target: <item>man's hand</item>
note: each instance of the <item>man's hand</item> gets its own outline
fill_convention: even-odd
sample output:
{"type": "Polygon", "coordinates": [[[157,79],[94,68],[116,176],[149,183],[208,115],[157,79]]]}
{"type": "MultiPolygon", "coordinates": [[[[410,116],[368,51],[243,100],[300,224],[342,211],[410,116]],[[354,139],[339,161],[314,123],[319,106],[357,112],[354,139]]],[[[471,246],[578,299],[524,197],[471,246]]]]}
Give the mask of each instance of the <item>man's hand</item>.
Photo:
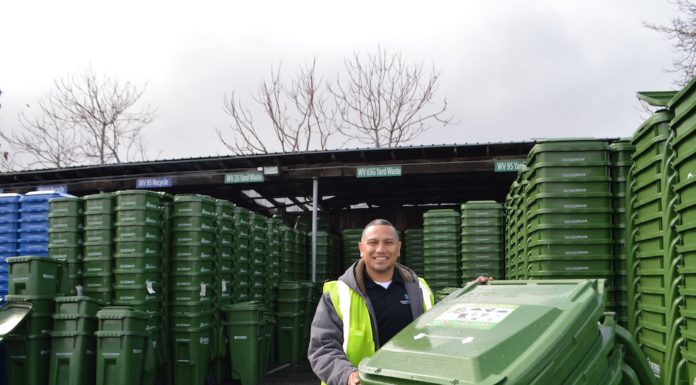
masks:
{"type": "Polygon", "coordinates": [[[347,385],[359,385],[360,383],[359,372],[356,370],[350,374],[348,378],[347,385]]]}
{"type": "Polygon", "coordinates": [[[473,281],[469,282],[469,284],[478,284],[485,283],[489,281],[493,281],[495,279],[492,277],[479,276],[473,281]]]}

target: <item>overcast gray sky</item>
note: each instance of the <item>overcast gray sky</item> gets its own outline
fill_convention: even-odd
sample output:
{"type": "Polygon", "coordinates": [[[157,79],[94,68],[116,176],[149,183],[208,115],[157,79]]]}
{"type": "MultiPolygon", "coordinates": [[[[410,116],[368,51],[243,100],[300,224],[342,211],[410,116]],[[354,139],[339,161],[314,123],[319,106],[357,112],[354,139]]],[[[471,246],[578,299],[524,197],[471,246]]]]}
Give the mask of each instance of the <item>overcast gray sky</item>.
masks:
{"type": "Polygon", "coordinates": [[[225,128],[231,119],[222,111],[223,96],[234,90],[246,98],[269,73],[271,66],[281,62],[289,75],[316,56],[319,72],[330,79],[353,52],[375,51],[378,44],[390,50],[401,50],[408,60],[432,64],[441,71],[440,96],[447,97],[450,113],[460,121],[454,126],[432,128],[412,144],[439,144],[510,141],[547,137],[615,137],[631,135],[645,117],[635,98],[635,91],[672,89],[676,75],[663,72],[670,66],[673,55],[670,41],[641,25],[643,20],[666,24],[677,12],[669,0],[515,0],[411,1],[398,0],[294,1],[28,1],[7,1],[0,9],[0,104],[0,130],[18,129],[17,113],[34,104],[51,89],[53,79],[91,66],[96,72],[148,86],[142,100],[157,108],[157,119],[145,130],[151,149],[161,149],[161,158],[172,158],[229,154],[215,136],[215,127],[225,128]]]}

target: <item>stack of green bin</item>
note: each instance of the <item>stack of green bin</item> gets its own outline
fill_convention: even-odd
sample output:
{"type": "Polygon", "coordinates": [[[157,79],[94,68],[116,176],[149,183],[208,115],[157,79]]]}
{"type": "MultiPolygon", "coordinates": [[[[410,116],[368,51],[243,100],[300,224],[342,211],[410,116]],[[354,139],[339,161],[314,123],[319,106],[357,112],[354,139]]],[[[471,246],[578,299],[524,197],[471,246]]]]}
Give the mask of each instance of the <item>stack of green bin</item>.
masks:
{"type": "Polygon", "coordinates": [[[612,188],[613,232],[615,267],[614,265],[616,291],[614,300],[618,323],[624,327],[628,327],[628,285],[626,269],[626,226],[625,222],[626,214],[626,193],[629,170],[633,163],[631,156],[636,147],[627,140],[620,140],[609,145],[610,157],[610,171],[612,180],[611,184],[612,188]]]}
{"type": "Polygon", "coordinates": [[[202,195],[176,195],[174,199],[172,220],[173,264],[171,280],[172,293],[171,314],[171,340],[174,370],[174,384],[204,384],[208,373],[209,363],[219,355],[214,342],[217,335],[214,331],[215,323],[215,267],[218,242],[216,222],[217,203],[215,199],[202,195]]]}
{"type": "Polygon", "coordinates": [[[281,278],[284,280],[295,280],[295,230],[285,225],[281,225],[281,278]]]}
{"type": "Polygon", "coordinates": [[[53,318],[53,329],[51,333],[52,341],[49,378],[52,385],[91,385],[96,383],[95,371],[96,367],[96,338],[95,333],[98,327],[97,312],[104,304],[99,301],[85,296],[69,296],[67,297],[56,297],[55,302],[56,309],[53,318]]]}
{"type": "Polygon", "coordinates": [[[423,229],[408,229],[404,230],[404,236],[402,243],[401,262],[413,270],[419,276],[423,276],[424,269],[423,254],[424,256],[423,241],[423,229]]]}
{"type": "Polygon", "coordinates": [[[678,275],[675,249],[671,245],[675,233],[671,231],[672,209],[673,205],[669,203],[674,196],[671,175],[669,168],[672,152],[667,143],[671,133],[669,123],[673,116],[672,111],[660,110],[643,123],[631,139],[636,151],[632,155],[634,163],[631,170],[629,186],[630,190],[631,233],[626,236],[631,237],[631,248],[630,253],[633,259],[627,259],[628,268],[634,269],[637,292],[633,300],[637,302],[637,311],[628,315],[635,317],[634,321],[629,320],[629,325],[634,325],[634,332],[657,375],[667,384],[671,384],[675,374],[678,351],[673,351],[673,344],[679,333],[677,323],[678,307],[678,275]]]}
{"type": "MultiPolygon", "coordinates": [[[[82,197],[84,209],[84,231],[85,239],[83,251],[84,258],[83,263],[83,274],[92,275],[97,280],[101,277],[113,274],[114,256],[114,232],[113,228],[115,211],[115,199],[113,193],[101,193],[82,197]]],[[[107,305],[112,304],[113,294],[112,284],[105,287],[90,287],[84,285],[83,295],[98,299],[107,305]]]]}
{"type": "Polygon", "coordinates": [[[294,268],[294,280],[305,280],[308,276],[308,265],[307,261],[308,251],[311,244],[311,239],[309,234],[301,230],[295,229],[295,245],[293,254],[294,268]]]}
{"type": "Polygon", "coordinates": [[[267,263],[266,258],[267,253],[266,246],[267,239],[266,234],[266,217],[253,211],[250,215],[250,252],[251,294],[251,299],[254,301],[265,303],[266,299],[266,290],[268,286],[266,274],[267,263]]]}
{"type": "MultiPolygon", "coordinates": [[[[336,240],[334,236],[325,231],[317,231],[316,271],[316,281],[321,282],[336,279],[336,267],[335,260],[336,262],[335,248],[336,240]]],[[[308,269],[311,273],[311,264],[308,269]]],[[[311,252],[309,255],[311,259],[311,252]]]]}
{"type": "Polygon", "coordinates": [[[453,292],[432,309],[404,329],[372,356],[361,361],[358,367],[361,383],[365,385],[400,384],[503,384],[510,385],[533,384],[558,385],[564,384],[655,385],[655,381],[644,363],[645,357],[636,352],[635,342],[626,339],[610,314],[599,324],[604,308],[601,280],[558,280],[540,284],[524,281],[498,281],[488,285],[471,285],[453,292]],[[631,356],[624,362],[624,351],[619,344],[626,345],[631,356]]]}
{"type": "Polygon", "coordinates": [[[517,279],[518,273],[518,247],[517,243],[518,239],[517,230],[518,212],[520,209],[521,196],[519,191],[520,185],[516,179],[511,186],[510,191],[506,197],[505,208],[505,275],[506,279],[517,279]]]}
{"type": "Polygon", "coordinates": [[[225,324],[229,338],[229,344],[232,378],[240,381],[242,385],[259,385],[264,378],[268,365],[270,342],[265,329],[266,325],[265,318],[266,309],[261,302],[249,301],[226,306],[221,309],[226,315],[225,324]]]}
{"type": "Polygon", "coordinates": [[[143,381],[145,376],[146,357],[151,345],[147,343],[148,337],[147,326],[151,319],[146,313],[127,307],[115,306],[103,307],[97,312],[98,324],[98,329],[96,333],[97,340],[96,359],[96,385],[114,385],[127,384],[132,385],[151,385],[143,381]]]}
{"type": "Polygon", "coordinates": [[[9,294],[4,298],[9,302],[29,302],[32,306],[32,310],[28,315],[4,340],[7,351],[7,367],[9,384],[17,385],[24,384],[46,384],[48,380],[51,352],[51,343],[52,317],[54,310],[54,299],[58,285],[58,276],[60,272],[60,262],[43,257],[27,256],[25,257],[10,257],[6,260],[9,266],[9,294]]]}
{"type": "Polygon", "coordinates": [[[503,239],[502,235],[503,223],[503,214],[502,205],[493,201],[470,201],[461,205],[461,275],[462,282],[468,282],[479,276],[493,277],[499,279],[503,278],[503,239]]]}
{"type": "Polygon", "coordinates": [[[222,325],[221,313],[220,309],[224,306],[232,303],[233,261],[234,223],[234,204],[226,200],[216,199],[216,212],[215,221],[217,240],[215,264],[214,263],[216,308],[214,315],[211,346],[216,350],[210,355],[213,360],[210,367],[210,371],[213,375],[216,383],[223,383],[228,371],[227,366],[229,365],[228,348],[225,336],[225,329],[222,325]]]}
{"type": "Polygon", "coordinates": [[[233,279],[233,303],[244,302],[249,301],[251,297],[251,237],[250,216],[251,212],[247,209],[242,207],[234,207],[234,220],[233,279]]]}
{"type": "MultiPolygon", "coordinates": [[[[696,236],[696,199],[696,190],[693,180],[696,161],[694,157],[694,146],[696,135],[696,123],[694,123],[694,107],[696,78],[694,78],[670,101],[669,108],[675,113],[671,123],[671,133],[670,142],[674,157],[672,165],[675,178],[676,205],[666,207],[673,207],[676,212],[674,221],[670,221],[670,229],[676,229],[676,256],[670,254],[677,262],[681,281],[678,288],[681,302],[680,313],[681,325],[677,320],[681,339],[680,350],[671,361],[680,368],[685,366],[685,372],[677,373],[685,383],[692,384],[696,379],[696,279],[696,236]]],[[[674,244],[670,244],[670,250],[674,244]]]]}
{"type": "Polygon", "coordinates": [[[215,268],[216,286],[216,298],[218,306],[232,303],[233,262],[234,224],[234,204],[228,201],[216,199],[216,218],[215,223],[217,234],[217,256],[215,268]]]}
{"type": "Polygon", "coordinates": [[[68,234],[71,235],[65,238],[71,242],[58,244],[54,243],[49,243],[48,248],[48,257],[58,260],[62,263],[62,268],[61,281],[58,290],[58,294],[73,295],[77,294],[77,287],[82,285],[82,261],[83,257],[82,242],[83,216],[83,206],[80,198],[72,197],[62,197],[60,198],[54,198],[49,200],[49,212],[48,216],[49,226],[49,235],[53,234],[54,240],[57,233],[68,234]]]}
{"type": "Polygon", "coordinates": [[[424,277],[433,291],[449,287],[459,287],[461,283],[460,264],[460,218],[459,213],[452,209],[436,209],[426,211],[423,216],[424,277]]]}
{"type": "MultiPolygon", "coordinates": [[[[528,261],[527,257],[528,243],[527,233],[528,223],[534,219],[526,209],[525,204],[530,183],[529,178],[530,172],[530,168],[524,165],[519,169],[517,180],[519,184],[519,195],[513,198],[518,205],[516,212],[516,220],[513,222],[517,225],[514,231],[516,235],[516,250],[517,270],[516,275],[517,279],[528,279],[528,261]]],[[[549,221],[553,223],[566,224],[565,216],[563,213],[554,215],[552,212],[545,214],[549,221]]],[[[583,218],[572,219],[576,215],[571,215],[568,224],[581,224],[583,218]]]]}
{"type": "Polygon", "coordinates": [[[149,191],[139,190],[124,190],[115,193],[116,200],[115,219],[114,291],[113,305],[126,306],[146,313],[153,318],[149,326],[159,326],[163,316],[164,284],[165,277],[163,273],[164,259],[164,235],[163,212],[161,206],[161,194],[149,191]]]}
{"type": "Polygon", "coordinates": [[[276,302],[279,284],[281,277],[282,243],[281,228],[282,224],[282,220],[277,217],[267,218],[267,259],[268,263],[266,271],[266,275],[269,286],[270,295],[267,296],[265,306],[270,312],[275,312],[276,302]]]}
{"type": "Polygon", "coordinates": [[[533,279],[588,278],[607,278],[609,296],[612,290],[613,260],[611,213],[611,198],[609,170],[608,145],[605,141],[590,139],[557,139],[544,141],[535,145],[528,155],[529,181],[525,194],[525,205],[527,217],[526,246],[527,277],[533,279]]]}
{"type": "Polygon", "coordinates": [[[281,364],[288,363],[292,365],[297,365],[306,354],[302,349],[304,336],[303,326],[305,319],[307,296],[307,288],[301,281],[284,281],[280,282],[277,302],[278,306],[276,336],[277,361],[281,364]]]}
{"type": "Polygon", "coordinates": [[[342,254],[341,258],[342,262],[342,271],[346,270],[350,266],[361,257],[358,248],[358,243],[360,242],[362,234],[362,229],[353,228],[351,229],[344,229],[341,234],[342,234],[342,254]]]}

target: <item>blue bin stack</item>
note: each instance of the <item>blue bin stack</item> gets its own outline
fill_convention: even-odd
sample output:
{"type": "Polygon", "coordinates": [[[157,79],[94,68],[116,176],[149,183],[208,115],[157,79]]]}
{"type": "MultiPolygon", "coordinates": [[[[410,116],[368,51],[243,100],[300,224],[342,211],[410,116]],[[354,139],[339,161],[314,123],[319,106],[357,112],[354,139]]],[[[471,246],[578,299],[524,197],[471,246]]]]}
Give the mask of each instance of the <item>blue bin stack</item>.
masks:
{"type": "Polygon", "coordinates": [[[49,200],[58,197],[71,196],[69,195],[52,191],[35,191],[26,194],[21,198],[19,212],[19,239],[17,251],[19,255],[48,256],[49,226],[48,216],[49,212],[49,200]]]}
{"type": "Polygon", "coordinates": [[[0,194],[0,298],[8,294],[8,265],[6,261],[7,257],[17,256],[19,223],[19,214],[21,198],[21,194],[11,193],[0,194]]]}

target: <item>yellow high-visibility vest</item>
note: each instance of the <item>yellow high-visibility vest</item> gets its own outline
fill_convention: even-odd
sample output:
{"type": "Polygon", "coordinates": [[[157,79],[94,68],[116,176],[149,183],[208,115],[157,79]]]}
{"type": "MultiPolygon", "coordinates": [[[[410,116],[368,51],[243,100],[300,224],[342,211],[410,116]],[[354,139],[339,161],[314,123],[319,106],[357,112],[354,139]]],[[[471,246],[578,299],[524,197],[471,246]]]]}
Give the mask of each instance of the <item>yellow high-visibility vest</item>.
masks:
{"type": "MultiPolygon", "coordinates": [[[[374,341],[371,326],[370,315],[366,304],[362,297],[355,291],[349,288],[347,284],[341,281],[331,281],[325,283],[323,287],[323,292],[329,294],[336,311],[343,324],[343,334],[344,338],[342,346],[348,360],[356,367],[363,358],[371,356],[375,351],[374,341]]],[[[429,287],[423,279],[419,277],[419,286],[421,290],[423,298],[424,311],[428,311],[434,302],[434,297],[429,287]]]]}

